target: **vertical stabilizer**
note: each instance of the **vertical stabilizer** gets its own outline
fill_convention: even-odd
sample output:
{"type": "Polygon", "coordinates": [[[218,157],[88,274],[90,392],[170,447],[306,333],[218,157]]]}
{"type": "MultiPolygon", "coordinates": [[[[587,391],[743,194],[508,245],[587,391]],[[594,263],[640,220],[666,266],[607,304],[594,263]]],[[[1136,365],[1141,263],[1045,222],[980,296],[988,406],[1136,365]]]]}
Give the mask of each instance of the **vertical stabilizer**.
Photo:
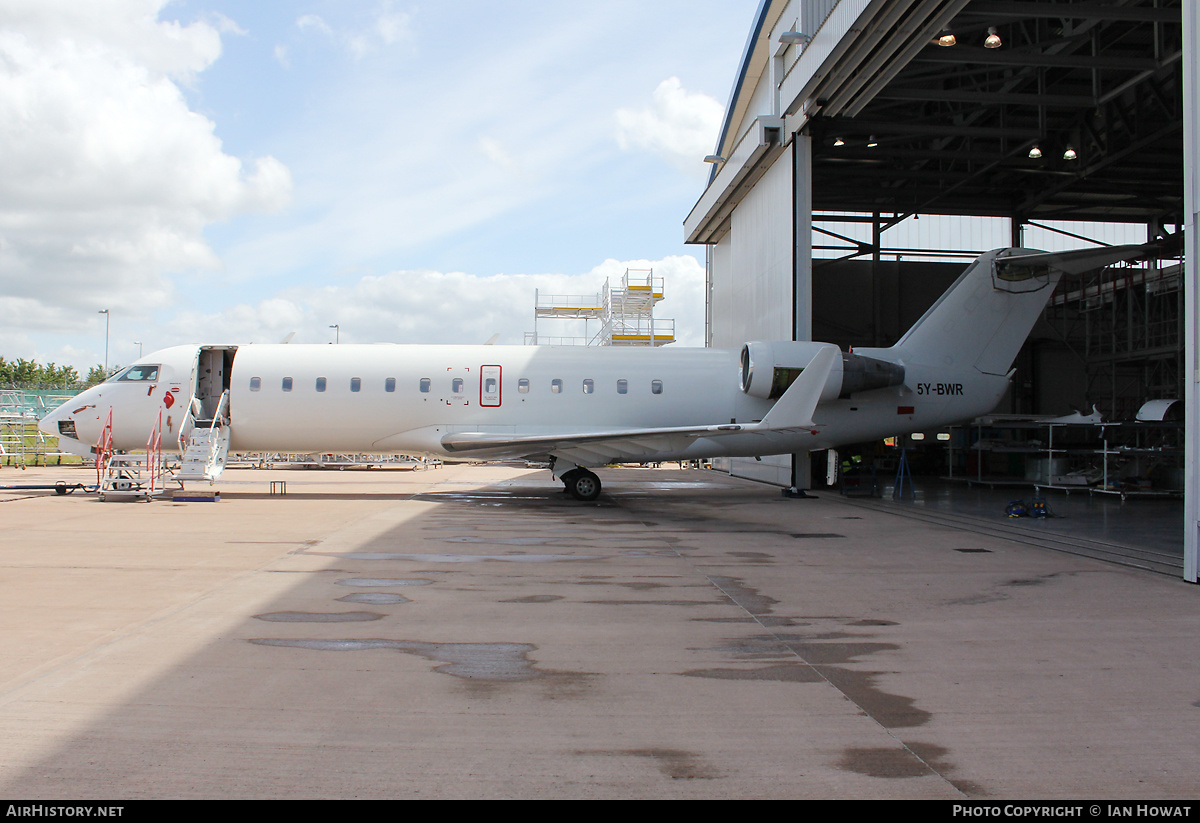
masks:
{"type": "Polygon", "coordinates": [[[1131,259],[1146,253],[1144,246],[1115,246],[1074,251],[1050,253],[1018,248],[993,250],[978,257],[892,349],[902,362],[938,366],[957,371],[973,369],[985,374],[1000,375],[1006,374],[1053,292],[1062,274],[1087,272],[1118,261],[1131,259]]]}
{"type": "Polygon", "coordinates": [[[1045,267],[1022,267],[1017,275],[1004,275],[998,265],[1015,257],[1034,254],[1024,249],[1004,249],[986,253],[975,260],[958,279],[894,347],[906,362],[940,366],[957,371],[973,368],[983,373],[1002,375],[1007,372],[1057,284],[1061,272],[1045,267]]]}

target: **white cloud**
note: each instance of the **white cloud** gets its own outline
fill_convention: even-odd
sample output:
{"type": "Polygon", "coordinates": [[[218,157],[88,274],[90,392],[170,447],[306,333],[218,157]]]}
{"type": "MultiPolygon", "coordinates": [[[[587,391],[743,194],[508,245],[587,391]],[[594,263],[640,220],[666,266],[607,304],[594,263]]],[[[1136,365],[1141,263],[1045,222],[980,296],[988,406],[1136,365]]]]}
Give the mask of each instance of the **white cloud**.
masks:
{"type": "Polygon", "coordinates": [[[220,56],[218,29],[200,20],[188,25],[156,20],[165,0],[43,0],[39,3],[0,5],[0,239],[0,287],[6,310],[22,306],[42,324],[77,329],[91,310],[101,305],[141,314],[171,301],[168,273],[220,265],[201,233],[206,225],[244,212],[276,209],[287,201],[291,186],[289,170],[273,157],[257,158],[248,172],[241,160],[224,153],[212,122],[190,110],[177,83],[188,81],[220,56]]]}
{"type": "Polygon", "coordinates": [[[75,0],[39,0],[35,2],[10,2],[0,3],[0,29],[8,42],[5,51],[10,49],[14,40],[24,44],[28,50],[50,58],[63,57],[64,46],[74,46],[81,54],[94,59],[129,60],[157,74],[183,79],[209,66],[222,53],[218,29],[206,23],[199,22],[184,26],[176,22],[161,22],[156,18],[167,0],[91,0],[83,4],[75,0]]]}
{"type": "MultiPolygon", "coordinates": [[[[596,290],[615,260],[574,281],[565,275],[481,276],[504,271],[584,271],[606,256],[663,258],[686,252],[677,226],[702,187],[659,157],[705,172],[699,158],[712,149],[712,134],[689,150],[677,133],[704,90],[723,89],[743,38],[681,4],[599,4],[548,14],[536,4],[513,4],[497,15],[494,4],[309,3],[287,15],[227,0],[200,3],[157,0],[0,0],[0,308],[27,337],[11,342],[45,361],[89,351],[82,368],[102,360],[106,333],[98,308],[112,308],[111,361],[128,363],[142,340],[147,352],[186,339],[274,342],[296,329],[298,340],[331,341],[330,323],[342,324],[342,340],[481,341],[500,330],[504,342],[519,343],[532,324],[533,283],[568,291],[596,290]],[[686,37],[661,39],[664,26],[703,18],[686,37]],[[234,219],[287,202],[289,208],[276,216],[234,219]],[[672,80],[654,87],[670,74],[690,78],[688,91],[672,80]],[[463,31],[486,30],[464,50],[463,31]]],[[[659,316],[678,318],[680,343],[702,340],[703,267],[686,254],[659,316]]],[[[740,29],[759,0],[713,4],[740,29]]]]}
{"type": "Polygon", "coordinates": [[[298,18],[295,24],[302,31],[317,31],[348,50],[357,61],[381,47],[388,47],[411,39],[410,14],[391,11],[391,2],[383,2],[367,23],[335,28],[317,14],[305,14],[298,18]]]}
{"type": "Polygon", "coordinates": [[[410,15],[403,13],[395,13],[385,10],[376,18],[374,28],[383,43],[388,46],[407,39],[411,36],[410,25],[410,15]]]}
{"type": "Polygon", "coordinates": [[[517,165],[516,161],[497,139],[487,136],[480,136],[477,144],[483,155],[500,167],[507,169],[515,169],[517,165]]]}
{"type": "Polygon", "coordinates": [[[296,20],[296,26],[303,31],[310,29],[318,31],[325,35],[332,37],[334,34],[332,29],[319,15],[311,14],[305,14],[296,20]]]}
{"type": "Polygon", "coordinates": [[[616,141],[623,150],[646,150],[662,156],[678,167],[700,178],[708,171],[701,159],[711,152],[717,137],[723,114],[723,107],[713,98],[705,94],[688,92],[677,77],[671,77],[661,82],[653,93],[652,105],[638,110],[622,108],[616,112],[616,141]]]}
{"type": "Polygon", "coordinates": [[[245,36],[249,34],[248,30],[240,26],[234,20],[219,12],[212,12],[211,15],[216,24],[217,29],[222,33],[235,34],[241,36],[245,36]]]}
{"type": "MultiPolygon", "coordinates": [[[[176,342],[195,339],[210,342],[278,342],[291,332],[297,332],[295,342],[327,342],[334,337],[329,325],[338,323],[342,343],[482,343],[498,332],[500,344],[521,344],[532,325],[535,294],[593,294],[600,291],[606,278],[615,286],[627,269],[653,269],[656,276],[665,277],[667,297],[656,310],[656,317],[676,319],[677,345],[703,345],[704,289],[704,266],[688,254],[656,260],[607,260],[583,275],[531,274],[481,276],[460,272],[396,271],[380,276],[364,276],[352,284],[289,288],[255,305],[239,304],[216,313],[186,312],[177,315],[172,330],[176,342]]],[[[541,331],[556,336],[583,336],[582,323],[577,330],[541,331]]],[[[597,330],[594,321],[588,331],[597,330]]]]}

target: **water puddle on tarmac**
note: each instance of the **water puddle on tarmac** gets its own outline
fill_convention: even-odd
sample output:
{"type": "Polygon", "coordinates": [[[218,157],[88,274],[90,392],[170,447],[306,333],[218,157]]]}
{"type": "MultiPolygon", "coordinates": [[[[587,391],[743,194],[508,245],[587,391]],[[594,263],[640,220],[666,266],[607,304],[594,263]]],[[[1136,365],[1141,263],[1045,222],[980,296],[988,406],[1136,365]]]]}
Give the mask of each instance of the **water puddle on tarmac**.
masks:
{"type": "Polygon", "coordinates": [[[601,750],[577,750],[575,754],[583,756],[616,757],[630,757],[643,758],[652,761],[664,776],[673,780],[718,779],[723,775],[700,754],[683,750],[662,748],[646,748],[609,751],[601,750]]]}
{"type": "MultiPolygon", "coordinates": [[[[916,698],[886,691],[880,684],[891,672],[863,670],[858,665],[876,654],[901,651],[901,645],[890,641],[887,630],[900,624],[884,618],[773,617],[779,602],[738,578],[709,576],[714,586],[767,630],[766,634],[732,639],[726,646],[713,649],[729,655],[731,665],[679,672],[684,676],[726,680],[786,682],[798,684],[825,684],[837,690],[865,714],[890,731],[917,729],[931,722],[933,714],[918,707],[916,698]],[[748,667],[744,663],[752,661],[759,665],[748,667]],[[782,631],[786,625],[794,631],[782,631]]],[[[872,749],[844,748],[840,767],[873,777],[908,778],[937,774],[947,780],[954,767],[946,750],[911,742],[904,746],[872,749]]],[[[1042,579],[1009,581],[1006,585],[1038,585],[1042,579]]]]}
{"type": "Polygon", "coordinates": [[[366,622],[378,620],[383,618],[384,614],[366,612],[322,613],[294,612],[272,612],[253,616],[257,619],[269,622],[337,623],[358,622],[366,622]]]}
{"type": "Polygon", "coordinates": [[[336,581],[337,585],[352,587],[391,587],[414,586],[430,585],[433,581],[427,579],[387,578],[346,578],[336,581]]]}
{"type": "Polygon", "coordinates": [[[350,559],[367,560],[406,560],[427,563],[467,563],[493,561],[504,562],[552,562],[600,559],[598,556],[553,554],[516,554],[494,555],[396,553],[376,552],[346,552],[344,553],[312,553],[350,559]]]}
{"type": "Polygon", "coordinates": [[[398,594],[382,592],[359,592],[336,599],[340,602],[375,605],[387,605],[400,604],[412,602],[410,599],[398,594]]]}
{"type": "Polygon", "coordinates": [[[387,649],[420,656],[436,663],[435,671],[460,678],[499,681],[521,681],[534,679],[542,674],[528,658],[528,654],[537,648],[532,644],[512,643],[437,643],[386,639],[338,640],[258,638],[249,641],[255,645],[296,648],[320,651],[360,651],[378,649],[387,649]]]}

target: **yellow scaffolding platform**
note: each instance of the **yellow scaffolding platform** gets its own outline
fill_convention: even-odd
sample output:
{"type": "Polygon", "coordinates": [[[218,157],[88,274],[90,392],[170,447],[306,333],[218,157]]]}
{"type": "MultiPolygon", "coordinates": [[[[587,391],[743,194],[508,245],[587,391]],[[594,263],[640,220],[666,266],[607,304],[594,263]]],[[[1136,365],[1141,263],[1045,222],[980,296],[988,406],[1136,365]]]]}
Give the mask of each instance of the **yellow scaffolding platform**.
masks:
{"type": "Polygon", "coordinates": [[[627,269],[618,286],[611,286],[607,279],[601,291],[590,295],[564,295],[535,293],[534,332],[526,334],[526,345],[598,345],[602,346],[625,345],[660,346],[675,342],[674,320],[653,317],[654,308],[665,296],[664,278],[654,276],[652,269],[627,269]],[[580,336],[549,336],[538,331],[538,319],[584,320],[584,334],[580,336]],[[600,329],[594,332],[588,327],[588,320],[600,320],[600,329]]]}

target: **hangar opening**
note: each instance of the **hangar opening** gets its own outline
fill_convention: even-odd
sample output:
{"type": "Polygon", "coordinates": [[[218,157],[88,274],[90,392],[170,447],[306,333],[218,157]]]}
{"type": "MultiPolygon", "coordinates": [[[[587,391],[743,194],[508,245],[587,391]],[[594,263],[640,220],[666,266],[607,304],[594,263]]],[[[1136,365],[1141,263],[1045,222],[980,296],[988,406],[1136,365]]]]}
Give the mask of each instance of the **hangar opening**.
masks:
{"type": "MultiPolygon", "coordinates": [[[[931,477],[1007,479],[1028,489],[1078,482],[1077,471],[1101,471],[1087,486],[1131,498],[1152,490],[1174,499],[1177,542],[1185,544],[1183,575],[1196,581],[1197,484],[1192,466],[1194,401],[1187,403],[1186,421],[1138,424],[1136,415],[1150,401],[1188,400],[1194,386],[1194,266],[1191,193],[1185,199],[1185,156],[1193,167],[1195,106],[1185,106],[1185,76],[1195,77],[1196,11],[1178,0],[1046,0],[763,0],[756,11],[714,152],[708,185],[684,223],[687,242],[705,245],[709,284],[707,341],[714,346],[734,348],[756,339],[822,340],[849,347],[891,345],[978,253],[1005,246],[1058,250],[1158,241],[1158,251],[1148,259],[1065,277],[1015,363],[1015,380],[992,418],[913,441],[910,432],[896,431],[920,471],[931,477]],[[1097,411],[1108,425],[1057,430],[1057,448],[1047,443],[1056,433],[1018,427],[1016,418],[1065,418],[1075,410],[1085,419],[1097,411]]],[[[723,468],[767,482],[804,487],[826,470],[802,455],[729,462],[723,468]]]]}

